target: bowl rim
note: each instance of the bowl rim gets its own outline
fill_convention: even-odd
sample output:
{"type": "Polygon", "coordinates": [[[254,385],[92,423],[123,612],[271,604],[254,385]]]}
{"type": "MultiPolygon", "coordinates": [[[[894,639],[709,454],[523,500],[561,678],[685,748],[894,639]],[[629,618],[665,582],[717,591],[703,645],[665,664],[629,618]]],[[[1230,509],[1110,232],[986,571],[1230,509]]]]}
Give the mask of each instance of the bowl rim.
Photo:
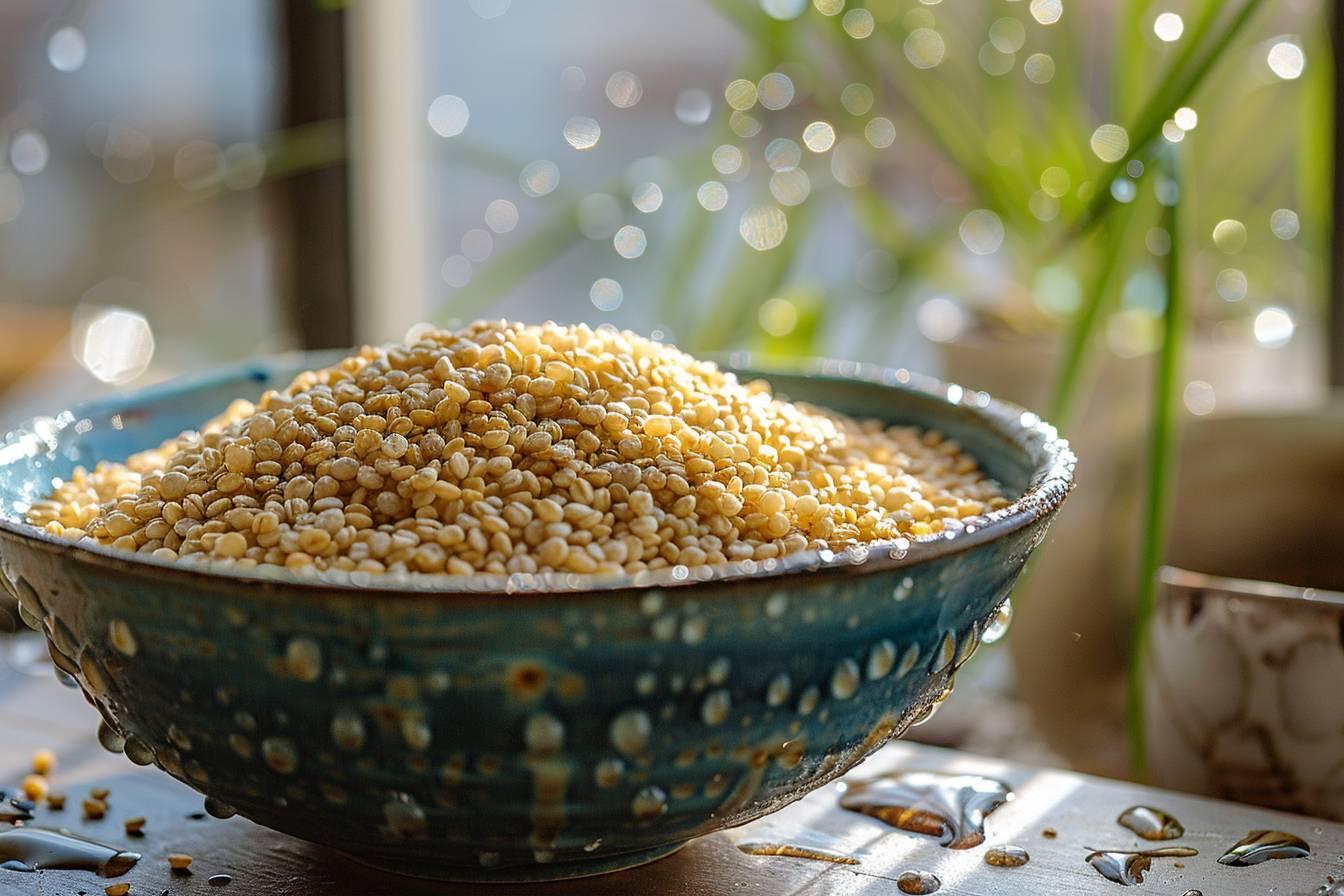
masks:
{"type": "MultiPolygon", "coordinates": [[[[866,383],[935,398],[966,408],[986,429],[1023,450],[1036,463],[1024,493],[1006,507],[984,513],[962,531],[873,542],[841,550],[801,551],[779,559],[734,561],[700,569],[695,576],[684,565],[633,574],[600,575],[565,573],[516,574],[367,573],[335,571],[296,572],[283,567],[260,566],[241,570],[199,562],[192,565],[123,553],[107,546],[72,543],[27,524],[0,517],[0,531],[34,549],[85,565],[130,575],[152,575],[168,582],[213,586],[250,585],[258,589],[378,598],[443,598],[509,595],[509,599],[730,583],[802,573],[865,574],[904,568],[965,551],[1016,532],[1055,513],[1074,486],[1075,454],[1053,426],[1016,404],[902,368],[888,368],[866,363],[817,358],[783,364],[771,358],[764,365],[748,351],[723,355],[726,369],[760,375],[801,375],[825,381],[866,383]]],[[[33,417],[6,435],[0,450],[0,467],[55,448],[59,434],[91,414],[110,415],[118,405],[145,404],[159,396],[238,379],[267,379],[278,369],[309,369],[321,359],[344,356],[328,351],[290,352],[219,367],[203,373],[181,377],[130,392],[88,401],[54,417],[33,417]]]]}
{"type": "Polygon", "coordinates": [[[1164,565],[1158,569],[1158,581],[1167,588],[1163,592],[1169,600],[1179,592],[1213,592],[1226,599],[1249,599],[1283,605],[1289,603],[1292,610],[1344,609],[1344,592],[1309,586],[1298,586],[1267,580],[1259,580],[1210,574],[1172,565],[1164,565]]]}

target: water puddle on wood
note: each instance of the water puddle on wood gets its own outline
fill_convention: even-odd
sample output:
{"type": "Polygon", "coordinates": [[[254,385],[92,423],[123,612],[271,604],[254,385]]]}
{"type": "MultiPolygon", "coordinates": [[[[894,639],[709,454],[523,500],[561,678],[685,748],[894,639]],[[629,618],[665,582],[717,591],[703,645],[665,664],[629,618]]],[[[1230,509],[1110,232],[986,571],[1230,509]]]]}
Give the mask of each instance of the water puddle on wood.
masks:
{"type": "Polygon", "coordinates": [[[0,868],[11,871],[32,872],[47,870],[82,870],[91,871],[103,877],[117,877],[129,871],[141,858],[140,854],[124,850],[76,835],[64,830],[26,826],[0,833],[0,868]]]}
{"type": "Polygon", "coordinates": [[[944,847],[955,849],[972,848],[984,842],[984,819],[997,808],[1012,799],[1013,794],[1006,784],[988,777],[930,772],[903,772],[850,783],[839,803],[842,808],[876,818],[903,831],[934,837],[944,847]]]}

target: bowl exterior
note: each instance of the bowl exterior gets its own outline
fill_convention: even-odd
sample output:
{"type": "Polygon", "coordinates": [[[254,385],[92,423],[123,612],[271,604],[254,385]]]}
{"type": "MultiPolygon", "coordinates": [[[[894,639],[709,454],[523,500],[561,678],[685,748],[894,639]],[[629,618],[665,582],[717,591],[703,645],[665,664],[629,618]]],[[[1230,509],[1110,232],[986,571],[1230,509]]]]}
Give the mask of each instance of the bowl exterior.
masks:
{"type": "Polygon", "coordinates": [[[201,792],[216,815],[236,811],[259,823],[407,873],[456,879],[565,877],[636,864],[694,837],[760,817],[836,777],[931,710],[974,649],[1048,522],[1047,516],[994,541],[905,568],[840,570],[676,587],[549,595],[414,595],[379,601],[348,590],[324,591],[204,575],[166,580],[153,566],[83,562],[79,552],[0,531],[0,570],[27,623],[46,632],[55,664],[75,681],[137,762],[151,762],[201,792]]]}
{"type": "Polygon", "coordinates": [[[734,364],[745,375],[765,375],[781,393],[849,413],[936,428],[980,459],[988,473],[1023,499],[986,515],[957,535],[719,570],[706,581],[634,580],[585,585],[582,579],[494,584],[468,577],[374,577],[364,584],[284,575],[225,575],[85,550],[23,525],[23,513],[76,465],[142,450],[222,409],[235,397],[286,384],[295,372],[332,362],[332,357],[295,356],[260,361],[35,420],[0,444],[0,584],[17,600],[23,621],[47,635],[54,663],[103,715],[102,741],[141,765],[153,763],[201,792],[214,815],[238,814],[400,872],[452,879],[552,879],[595,873],[649,861],[694,837],[760,817],[832,779],[933,710],[976,647],[1072,483],[1073,454],[1038,417],[986,395],[896,372],[826,361],[812,372],[772,373],[734,364]]]}

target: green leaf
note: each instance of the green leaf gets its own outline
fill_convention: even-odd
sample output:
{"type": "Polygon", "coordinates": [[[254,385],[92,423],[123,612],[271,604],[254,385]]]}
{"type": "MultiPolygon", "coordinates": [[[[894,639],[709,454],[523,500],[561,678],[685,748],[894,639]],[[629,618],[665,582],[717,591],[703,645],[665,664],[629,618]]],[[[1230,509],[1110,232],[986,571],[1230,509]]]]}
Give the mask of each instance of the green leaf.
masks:
{"type": "Polygon", "coordinates": [[[1165,121],[1190,98],[1225,54],[1226,49],[1243,29],[1263,0],[1246,0],[1217,32],[1213,31],[1225,3],[1207,0],[1203,13],[1184,39],[1181,52],[1158,83],[1158,87],[1128,128],[1131,151],[1121,160],[1108,164],[1096,177],[1097,188],[1094,198],[1068,230],[1056,248],[1062,248],[1104,216],[1116,202],[1105,187],[1117,177],[1129,157],[1142,151],[1158,138],[1165,121]]]}
{"type": "MultiPolygon", "coordinates": [[[[1162,224],[1171,236],[1171,247],[1165,258],[1166,304],[1162,318],[1163,336],[1157,362],[1148,450],[1148,467],[1141,535],[1139,588],[1128,668],[1126,704],[1127,733],[1131,759],[1137,776],[1142,779],[1147,773],[1146,733],[1143,707],[1144,693],[1144,670],[1151,619],[1156,601],[1157,575],[1165,545],[1169,512],[1169,489],[1176,452],[1176,435],[1181,366],[1186,324],[1184,290],[1181,282],[1180,199],[1164,208],[1162,224]]],[[[1182,186],[1175,150],[1170,150],[1162,154],[1163,166],[1169,178],[1182,186]]]]}
{"type": "Polygon", "coordinates": [[[1050,419],[1058,427],[1065,426],[1082,377],[1086,361],[1097,331],[1104,319],[1112,284],[1128,243],[1127,239],[1138,198],[1122,206],[1123,212],[1111,218],[1102,244],[1101,253],[1083,294],[1083,300],[1071,323],[1055,384],[1049,412],[1050,419]]]}

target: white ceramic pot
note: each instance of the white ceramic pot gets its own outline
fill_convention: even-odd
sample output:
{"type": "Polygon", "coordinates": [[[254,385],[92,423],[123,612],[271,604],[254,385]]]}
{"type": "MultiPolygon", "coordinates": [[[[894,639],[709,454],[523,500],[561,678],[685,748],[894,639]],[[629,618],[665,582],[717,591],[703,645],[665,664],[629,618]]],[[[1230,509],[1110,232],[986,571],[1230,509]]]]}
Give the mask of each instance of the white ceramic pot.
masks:
{"type": "Polygon", "coordinates": [[[1150,647],[1145,661],[1145,728],[1151,778],[1161,786],[1320,817],[1344,819],[1344,601],[1344,593],[1208,575],[1165,566],[1160,574],[1159,601],[1150,630],[1150,647]]]}
{"type": "Polygon", "coordinates": [[[1150,769],[1156,784],[1315,815],[1344,819],[1344,543],[1344,403],[1309,414],[1280,414],[1210,420],[1190,428],[1184,443],[1165,558],[1175,567],[1163,569],[1145,664],[1145,716],[1150,769]]]}

